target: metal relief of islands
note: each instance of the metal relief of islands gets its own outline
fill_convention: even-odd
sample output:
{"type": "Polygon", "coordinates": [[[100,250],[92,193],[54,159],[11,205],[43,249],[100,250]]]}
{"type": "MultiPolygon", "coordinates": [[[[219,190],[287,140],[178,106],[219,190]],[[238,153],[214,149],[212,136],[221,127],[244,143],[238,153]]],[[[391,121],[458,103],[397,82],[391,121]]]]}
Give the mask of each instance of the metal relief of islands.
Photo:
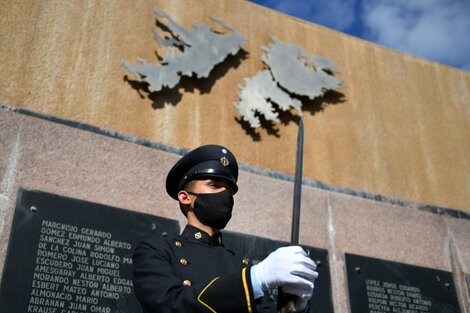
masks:
{"type": "MultiPolygon", "coordinates": [[[[342,81],[333,75],[338,71],[333,61],[327,57],[311,55],[302,47],[296,44],[283,42],[271,34],[272,42],[262,48],[266,52],[261,59],[266,68],[259,72],[239,85],[239,102],[234,104],[240,115],[240,119],[248,128],[255,129],[262,126],[261,118],[271,124],[279,122],[279,113],[284,112],[293,112],[299,116],[302,116],[302,105],[309,105],[314,99],[321,98],[328,91],[337,89],[342,86],[342,81]]],[[[225,62],[229,56],[233,56],[241,52],[246,39],[231,25],[216,17],[210,15],[211,19],[223,27],[227,32],[222,33],[200,23],[192,23],[192,29],[187,29],[177,23],[161,9],[155,7],[154,11],[159,17],[158,23],[169,35],[164,38],[152,29],[155,40],[160,47],[165,47],[165,54],[158,63],[152,63],[138,56],[138,64],[129,63],[122,59],[121,64],[132,74],[136,81],[130,83],[137,89],[145,89],[156,103],[163,101],[155,99],[166,96],[167,91],[182,83],[182,78],[191,78],[199,81],[208,78],[211,72],[216,66],[225,62]]],[[[176,104],[181,98],[176,96],[172,103],[176,104]]],[[[162,106],[153,104],[155,108],[162,106]]]]}
{"type": "Polygon", "coordinates": [[[160,92],[164,87],[173,88],[178,84],[183,76],[190,77],[194,76],[198,79],[207,78],[214,67],[218,64],[223,62],[228,56],[237,54],[246,40],[242,35],[229,24],[214,16],[209,17],[224,28],[229,32],[222,34],[205,25],[197,23],[192,24],[193,30],[188,30],[177,23],[161,9],[155,7],[154,11],[159,17],[166,20],[166,22],[161,22],[168,30],[171,34],[171,38],[163,38],[153,29],[154,38],[160,46],[166,47],[165,54],[160,63],[150,63],[146,60],[142,58],[138,58],[139,64],[134,64],[128,63],[123,59],[120,63],[132,73],[138,81],[142,81],[148,83],[148,90],[151,92],[160,92]]]}
{"type": "Polygon", "coordinates": [[[279,112],[273,104],[276,104],[280,111],[288,111],[294,108],[297,115],[302,115],[302,100],[298,97],[306,97],[311,100],[322,96],[329,90],[334,90],[342,86],[342,81],[332,75],[337,71],[335,64],[329,58],[320,56],[310,55],[299,45],[286,43],[271,35],[273,42],[262,49],[267,53],[261,58],[267,68],[257,73],[254,77],[246,79],[240,86],[240,101],[234,105],[239,110],[242,117],[253,128],[259,128],[261,124],[259,116],[263,116],[267,120],[275,123],[279,122],[279,112]]]}

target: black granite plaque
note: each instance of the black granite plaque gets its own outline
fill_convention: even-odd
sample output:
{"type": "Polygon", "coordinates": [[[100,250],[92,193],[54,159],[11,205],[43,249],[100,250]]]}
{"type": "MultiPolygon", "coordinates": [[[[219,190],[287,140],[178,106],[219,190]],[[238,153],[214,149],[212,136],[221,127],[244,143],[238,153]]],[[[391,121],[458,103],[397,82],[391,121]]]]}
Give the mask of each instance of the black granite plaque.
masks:
{"type": "Polygon", "coordinates": [[[166,233],[170,236],[175,235],[179,232],[178,221],[171,220],[103,205],[59,196],[38,191],[32,191],[21,189],[18,194],[0,290],[0,313],[25,312],[48,313],[72,313],[85,312],[108,313],[134,313],[143,312],[133,293],[132,281],[132,255],[134,247],[142,238],[155,234],[160,235],[166,233]]]}
{"type": "MultiPolygon", "coordinates": [[[[260,237],[231,232],[226,231],[223,236],[225,247],[233,251],[238,255],[244,258],[247,258],[256,263],[262,260],[279,247],[288,246],[289,242],[278,241],[260,237]]],[[[314,293],[311,303],[310,312],[321,313],[333,313],[333,308],[331,288],[331,283],[327,250],[305,246],[301,246],[308,252],[310,257],[317,263],[317,269],[319,276],[315,282],[314,293]]]]}
{"type": "Polygon", "coordinates": [[[460,309],[451,272],[415,266],[372,258],[350,254],[345,254],[351,313],[425,313],[460,313],[460,309]]]}

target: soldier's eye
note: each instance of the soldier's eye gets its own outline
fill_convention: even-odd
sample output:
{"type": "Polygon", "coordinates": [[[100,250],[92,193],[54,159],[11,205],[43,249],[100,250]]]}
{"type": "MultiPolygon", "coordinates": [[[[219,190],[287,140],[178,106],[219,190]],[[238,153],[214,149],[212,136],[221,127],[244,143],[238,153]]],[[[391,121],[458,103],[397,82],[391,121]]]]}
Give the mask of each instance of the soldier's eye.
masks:
{"type": "Polygon", "coordinates": [[[210,186],[216,189],[217,189],[222,187],[220,183],[216,182],[211,182],[210,186]]]}

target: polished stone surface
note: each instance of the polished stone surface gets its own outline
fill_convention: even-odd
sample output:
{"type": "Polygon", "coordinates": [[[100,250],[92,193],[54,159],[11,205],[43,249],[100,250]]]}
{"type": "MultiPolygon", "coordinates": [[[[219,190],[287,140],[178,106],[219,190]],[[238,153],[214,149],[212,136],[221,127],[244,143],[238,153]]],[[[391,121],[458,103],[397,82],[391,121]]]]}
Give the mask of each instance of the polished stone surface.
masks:
{"type": "MultiPolygon", "coordinates": [[[[183,227],[184,218],[180,212],[177,203],[166,194],[164,184],[167,172],[180,156],[174,153],[103,135],[97,132],[86,131],[22,114],[0,110],[0,140],[1,144],[0,167],[1,186],[0,193],[0,267],[3,267],[17,194],[20,186],[83,200],[178,220],[183,227]]],[[[306,245],[328,250],[333,299],[335,312],[348,312],[348,297],[345,272],[345,253],[349,253],[417,266],[461,273],[462,281],[455,282],[462,294],[468,294],[464,274],[470,273],[470,220],[464,215],[459,218],[423,210],[424,204],[402,201],[388,201],[386,197],[379,197],[375,200],[338,191],[321,189],[304,184],[302,192],[300,243],[306,245]]],[[[291,181],[260,174],[255,171],[242,170],[240,174],[239,183],[240,188],[235,197],[234,217],[228,226],[229,230],[276,240],[289,241],[290,234],[293,185],[291,181]]]]}

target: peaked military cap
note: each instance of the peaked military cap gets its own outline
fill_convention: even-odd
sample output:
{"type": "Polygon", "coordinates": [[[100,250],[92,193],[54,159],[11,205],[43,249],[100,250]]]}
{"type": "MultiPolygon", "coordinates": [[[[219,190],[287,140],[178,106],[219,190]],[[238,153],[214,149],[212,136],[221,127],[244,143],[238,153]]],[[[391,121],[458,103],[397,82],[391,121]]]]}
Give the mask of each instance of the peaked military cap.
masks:
{"type": "Polygon", "coordinates": [[[166,181],[166,189],[168,194],[173,198],[177,200],[179,191],[183,189],[186,184],[192,180],[204,177],[211,177],[222,178],[229,182],[232,186],[234,194],[238,191],[237,183],[238,175],[238,165],[235,156],[225,147],[218,145],[205,145],[197,148],[184,155],[172,168],[169,172],[166,181]]]}

